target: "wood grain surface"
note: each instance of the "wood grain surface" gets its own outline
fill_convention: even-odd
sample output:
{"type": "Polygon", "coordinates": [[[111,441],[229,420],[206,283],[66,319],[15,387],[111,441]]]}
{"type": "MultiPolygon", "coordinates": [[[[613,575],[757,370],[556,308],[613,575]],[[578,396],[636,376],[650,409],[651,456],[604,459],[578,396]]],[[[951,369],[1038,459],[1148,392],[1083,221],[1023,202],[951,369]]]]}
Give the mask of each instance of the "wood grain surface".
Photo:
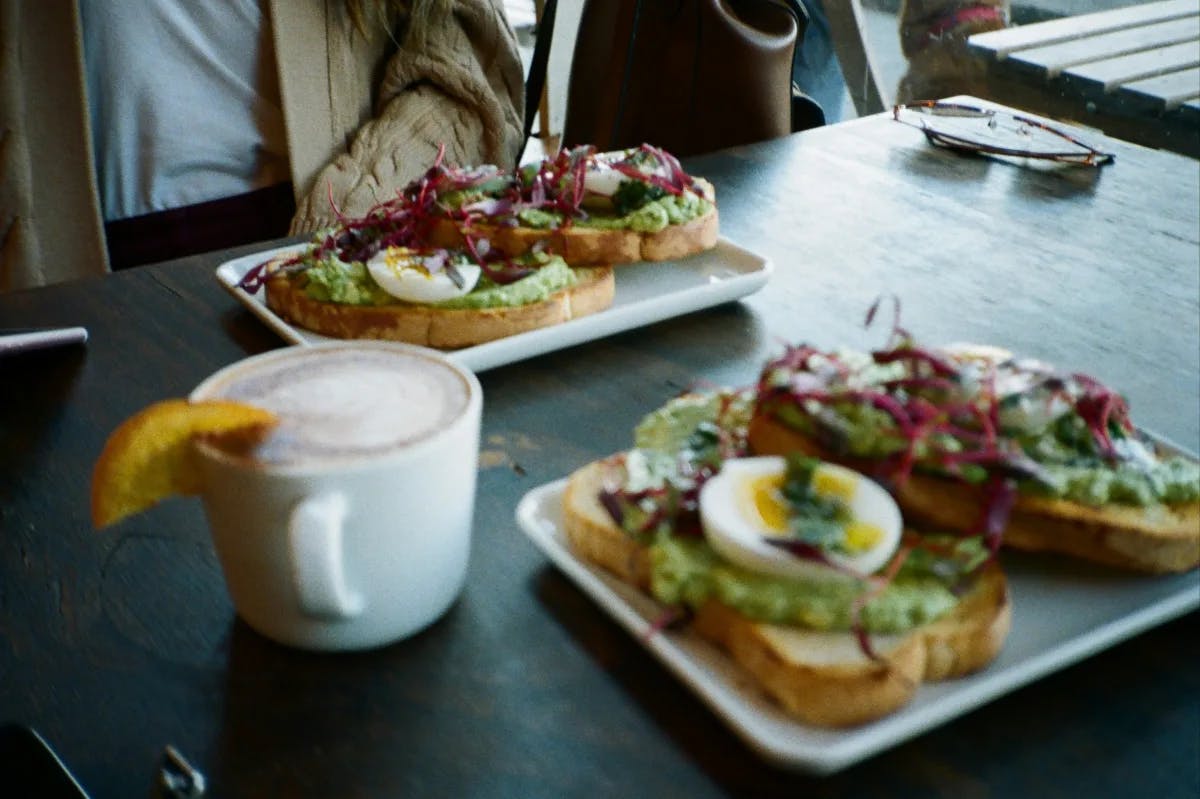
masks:
{"type": "Polygon", "coordinates": [[[0,297],[0,327],[82,324],[92,333],[88,345],[0,359],[0,720],[33,724],[51,741],[94,797],[147,797],[160,751],[171,743],[207,774],[212,797],[898,796],[1195,796],[1200,785],[1200,633],[1194,613],[1115,647],[832,777],[815,779],[767,765],[543,558],[517,528],[512,511],[524,492],[626,444],[639,416],[696,382],[745,385],[784,341],[867,347],[885,340],[890,312],[867,331],[863,314],[878,297],[898,297],[904,326],[928,343],[971,340],[996,344],[1093,374],[1125,392],[1143,425],[1193,449],[1200,448],[1200,191],[1196,161],[1084,134],[1118,155],[1108,168],[1046,171],[933,150],[916,131],[880,116],[689,160],[688,167],[717,185],[724,234],[775,261],[773,282],[748,299],[487,372],[475,538],[467,590],[445,618],[414,639],[370,653],[313,655],[275,646],[235,620],[197,501],[173,499],[102,534],[88,527],[87,491],[91,465],[109,431],[153,400],[183,395],[219,366],[283,344],[217,285],[216,265],[253,247],[0,297]]]}

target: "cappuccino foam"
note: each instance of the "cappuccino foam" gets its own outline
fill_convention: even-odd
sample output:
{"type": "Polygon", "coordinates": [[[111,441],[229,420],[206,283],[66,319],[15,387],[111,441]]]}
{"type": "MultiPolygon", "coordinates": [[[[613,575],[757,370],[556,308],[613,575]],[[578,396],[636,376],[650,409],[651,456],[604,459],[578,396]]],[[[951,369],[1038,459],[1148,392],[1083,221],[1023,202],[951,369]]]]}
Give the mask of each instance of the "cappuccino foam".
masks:
{"type": "Polygon", "coordinates": [[[450,366],[434,358],[403,349],[357,347],[350,345],[344,348],[296,349],[292,355],[234,368],[202,388],[203,398],[231,399],[271,410],[281,422],[250,455],[261,463],[291,465],[383,455],[413,445],[446,428],[465,413],[469,404],[470,388],[465,378],[450,366]]]}

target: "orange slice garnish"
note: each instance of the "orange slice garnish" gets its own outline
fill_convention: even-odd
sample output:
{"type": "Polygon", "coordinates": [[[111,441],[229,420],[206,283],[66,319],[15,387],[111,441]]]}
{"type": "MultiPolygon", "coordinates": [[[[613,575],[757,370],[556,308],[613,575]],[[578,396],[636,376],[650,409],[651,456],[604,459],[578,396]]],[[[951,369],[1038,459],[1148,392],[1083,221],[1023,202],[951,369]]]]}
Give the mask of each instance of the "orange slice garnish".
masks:
{"type": "Polygon", "coordinates": [[[218,400],[197,402],[174,399],[153,404],[126,420],[110,435],[95,465],[91,487],[91,517],[96,528],[103,528],[150,507],[169,496],[198,494],[202,485],[198,465],[192,451],[193,439],[201,435],[212,436],[219,447],[227,439],[241,447],[264,436],[277,422],[275,415],[263,409],[235,402],[218,400]]]}

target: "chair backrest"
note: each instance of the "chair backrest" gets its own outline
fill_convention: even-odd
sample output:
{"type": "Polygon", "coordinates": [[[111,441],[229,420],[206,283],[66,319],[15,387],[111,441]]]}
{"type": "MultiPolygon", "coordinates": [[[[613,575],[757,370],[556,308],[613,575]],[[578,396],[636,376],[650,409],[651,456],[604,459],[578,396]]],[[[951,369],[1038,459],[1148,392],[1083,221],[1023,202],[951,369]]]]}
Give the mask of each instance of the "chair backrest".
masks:
{"type": "Polygon", "coordinates": [[[880,78],[881,74],[868,42],[864,14],[860,0],[824,0],[824,9],[829,21],[833,42],[852,101],[859,116],[877,113],[892,105],[892,92],[886,89],[880,78]]]}

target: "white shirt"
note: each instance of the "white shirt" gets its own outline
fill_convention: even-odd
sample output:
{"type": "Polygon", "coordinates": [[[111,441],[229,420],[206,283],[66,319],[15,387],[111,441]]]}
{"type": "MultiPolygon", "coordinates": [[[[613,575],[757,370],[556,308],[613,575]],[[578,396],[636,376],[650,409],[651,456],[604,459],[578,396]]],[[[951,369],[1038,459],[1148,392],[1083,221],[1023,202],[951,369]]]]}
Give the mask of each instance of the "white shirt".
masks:
{"type": "Polygon", "coordinates": [[[80,0],[94,157],[104,220],[109,221],[240,194],[289,179],[285,133],[269,25],[260,0],[80,0]]]}

